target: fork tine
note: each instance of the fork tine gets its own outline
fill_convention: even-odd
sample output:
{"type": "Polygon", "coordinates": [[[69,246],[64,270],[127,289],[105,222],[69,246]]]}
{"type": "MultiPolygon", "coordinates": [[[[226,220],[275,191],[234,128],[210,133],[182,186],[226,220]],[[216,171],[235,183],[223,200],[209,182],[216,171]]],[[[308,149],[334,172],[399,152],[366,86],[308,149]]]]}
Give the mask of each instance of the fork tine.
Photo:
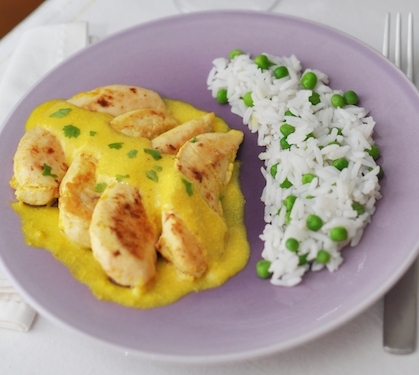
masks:
{"type": "Polygon", "coordinates": [[[389,44],[390,24],[390,13],[387,13],[385,19],[384,32],[383,45],[382,49],[382,53],[387,59],[389,56],[389,44]]]}
{"type": "MultiPolygon", "coordinates": [[[[408,15],[407,26],[406,60],[406,71],[405,73],[408,78],[413,81],[414,77],[414,63],[413,26],[413,15],[411,11],[408,15]]],[[[402,30],[401,14],[397,12],[396,16],[394,42],[394,63],[397,67],[402,68],[402,44],[401,42],[402,34],[401,28],[402,30]]],[[[389,58],[390,52],[390,39],[391,17],[390,13],[387,13],[385,18],[383,42],[382,50],[382,54],[387,58],[389,58]]]]}
{"type": "MultiPolygon", "coordinates": [[[[417,333],[417,273],[419,270],[419,260],[416,260],[411,267],[384,297],[383,320],[383,346],[387,352],[395,354],[407,354],[411,353],[416,349],[417,333]]],[[[406,53],[407,58],[405,75],[413,81],[414,72],[413,29],[413,16],[410,12],[408,16],[406,53]]],[[[400,13],[397,13],[396,21],[395,40],[395,65],[401,68],[401,18],[400,13]]],[[[383,55],[388,58],[389,54],[389,43],[390,15],[386,14],[383,47],[383,55]]]]}
{"type": "Polygon", "coordinates": [[[396,24],[395,43],[395,55],[394,57],[395,65],[400,68],[401,66],[401,17],[400,13],[397,13],[396,18],[396,24]]]}
{"type": "Polygon", "coordinates": [[[413,17],[412,13],[409,13],[408,18],[408,23],[407,44],[407,64],[406,73],[407,77],[411,80],[413,80],[413,53],[414,55],[413,48],[413,17]]]}

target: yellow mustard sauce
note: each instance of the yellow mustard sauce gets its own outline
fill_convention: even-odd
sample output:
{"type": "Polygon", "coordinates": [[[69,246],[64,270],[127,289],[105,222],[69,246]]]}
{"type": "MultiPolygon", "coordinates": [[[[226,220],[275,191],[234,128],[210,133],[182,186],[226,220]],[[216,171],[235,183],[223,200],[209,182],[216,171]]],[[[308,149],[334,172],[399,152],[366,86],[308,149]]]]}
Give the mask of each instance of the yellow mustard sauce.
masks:
{"type": "MultiPolygon", "coordinates": [[[[53,206],[34,207],[18,202],[12,204],[14,210],[19,214],[26,243],[30,246],[47,249],[54,257],[67,266],[73,276],[81,282],[87,285],[95,296],[99,299],[137,308],[152,308],[167,305],[190,293],[220,286],[244,268],[248,260],[250,251],[243,219],[245,201],[240,189],[239,178],[239,162],[235,162],[232,178],[222,193],[222,202],[224,213],[224,219],[214,212],[195,190],[191,195],[185,185],[183,176],[174,166],[174,155],[163,155],[158,161],[151,154],[145,151],[151,149],[151,141],[145,138],[134,138],[126,136],[112,129],[108,124],[113,117],[111,115],[92,112],[74,106],[62,100],[54,100],[41,105],[34,110],[26,124],[26,131],[35,126],[41,126],[47,129],[61,141],[69,166],[75,154],[83,150],[99,159],[96,175],[98,184],[105,183],[116,180],[136,186],[139,190],[148,213],[155,223],[161,229],[161,208],[171,208],[184,220],[188,228],[194,233],[207,251],[208,270],[201,278],[194,280],[178,274],[173,265],[162,258],[158,257],[156,278],[146,286],[130,288],[117,285],[109,279],[93,256],[92,251],[74,244],[58,228],[58,208],[53,206]],[[70,137],[62,130],[69,124],[80,129],[79,135],[70,137]],[[51,117],[55,112],[68,108],[72,110],[64,117],[51,117]]],[[[173,100],[164,100],[176,119],[181,123],[206,114],[186,103],[173,100]]],[[[213,131],[224,132],[229,130],[228,126],[221,118],[216,118],[213,131]]]]}

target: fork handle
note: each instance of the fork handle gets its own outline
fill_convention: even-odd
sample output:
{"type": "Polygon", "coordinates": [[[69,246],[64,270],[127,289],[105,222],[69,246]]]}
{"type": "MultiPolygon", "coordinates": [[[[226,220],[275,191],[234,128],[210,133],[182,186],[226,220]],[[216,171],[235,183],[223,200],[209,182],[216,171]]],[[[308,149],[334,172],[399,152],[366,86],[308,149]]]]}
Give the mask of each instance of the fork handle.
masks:
{"type": "Polygon", "coordinates": [[[384,302],[384,327],[383,344],[386,351],[395,354],[409,354],[415,351],[416,346],[417,332],[416,322],[417,318],[417,273],[419,260],[417,259],[407,272],[389,292],[385,295],[384,302]]]}

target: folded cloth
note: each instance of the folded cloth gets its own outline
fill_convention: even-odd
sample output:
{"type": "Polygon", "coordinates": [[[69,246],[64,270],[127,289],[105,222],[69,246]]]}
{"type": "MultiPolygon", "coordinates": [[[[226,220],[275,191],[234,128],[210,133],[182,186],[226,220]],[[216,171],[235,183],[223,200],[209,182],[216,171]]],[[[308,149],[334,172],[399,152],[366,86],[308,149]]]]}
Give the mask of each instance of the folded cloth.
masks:
{"type": "Polygon", "coordinates": [[[5,277],[0,269],[0,327],[21,331],[27,331],[30,327],[37,313],[26,303],[23,300],[10,283],[5,277]]]}
{"type": "Polygon", "coordinates": [[[54,25],[46,25],[34,28],[27,31],[23,34],[10,59],[0,83],[0,120],[1,124],[12,109],[27,90],[52,68],[69,56],[87,45],[88,41],[87,24],[83,22],[54,25]]]}
{"type": "MultiPolygon", "coordinates": [[[[27,31],[22,36],[13,54],[10,59],[0,83],[0,124],[2,125],[9,113],[26,91],[33,85],[46,73],[56,65],[75,52],[86,46],[88,42],[87,24],[82,22],[65,24],[41,26],[27,31]]],[[[36,313],[22,298],[7,279],[0,267],[0,327],[24,331],[29,329],[35,317],[36,313]]]]}

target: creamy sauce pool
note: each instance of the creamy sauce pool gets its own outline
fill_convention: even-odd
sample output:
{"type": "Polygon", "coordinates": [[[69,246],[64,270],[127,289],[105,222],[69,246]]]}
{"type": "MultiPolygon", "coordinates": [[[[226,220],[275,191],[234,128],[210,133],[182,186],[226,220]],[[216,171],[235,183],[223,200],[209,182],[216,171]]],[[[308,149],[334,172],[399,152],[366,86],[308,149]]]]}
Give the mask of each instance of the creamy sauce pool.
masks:
{"type": "MultiPolygon", "coordinates": [[[[97,171],[98,186],[106,184],[116,179],[138,187],[142,196],[144,205],[158,227],[161,228],[161,207],[169,207],[174,209],[206,248],[209,268],[201,278],[194,280],[179,275],[172,264],[158,256],[157,275],[151,283],[144,287],[127,288],[119,286],[111,282],[93,256],[91,250],[76,245],[65,236],[58,228],[58,207],[32,207],[19,202],[11,204],[22,220],[22,228],[26,242],[30,246],[47,249],[61,262],[67,266],[75,278],[88,286],[97,298],[135,308],[151,308],[169,304],[190,293],[220,286],[244,268],[248,260],[250,251],[243,220],[244,206],[244,199],[240,189],[238,176],[239,162],[235,163],[232,178],[222,193],[222,202],[225,220],[212,210],[196,191],[192,195],[185,184],[181,174],[174,166],[174,155],[164,155],[159,159],[148,150],[152,149],[150,140],[143,138],[132,138],[116,132],[108,125],[112,115],[91,112],[74,106],[64,101],[54,100],[41,105],[32,113],[26,125],[26,131],[35,126],[42,126],[55,135],[62,143],[67,159],[67,164],[70,165],[76,153],[85,150],[99,160],[97,171]],[[68,124],[81,130],[79,135],[69,137],[63,130],[68,124]],[[70,112],[63,117],[50,116],[70,107],[70,112]]],[[[166,100],[166,104],[178,121],[181,123],[206,114],[190,105],[179,101],[166,100]]],[[[214,131],[224,132],[230,130],[225,122],[217,117],[214,127],[214,131]]]]}

